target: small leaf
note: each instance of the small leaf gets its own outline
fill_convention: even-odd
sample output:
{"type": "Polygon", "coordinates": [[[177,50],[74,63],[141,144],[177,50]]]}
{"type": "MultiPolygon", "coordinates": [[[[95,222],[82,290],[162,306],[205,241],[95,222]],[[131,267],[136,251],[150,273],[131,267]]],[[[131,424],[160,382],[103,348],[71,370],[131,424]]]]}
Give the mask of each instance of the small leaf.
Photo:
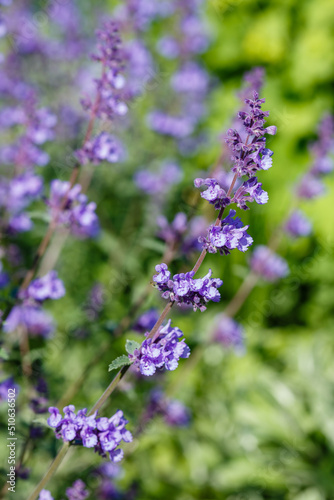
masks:
{"type": "Polygon", "coordinates": [[[1,346],[0,351],[0,358],[5,361],[9,359],[9,355],[7,351],[5,351],[1,346]]]}
{"type": "Polygon", "coordinates": [[[125,348],[129,355],[130,353],[132,356],[135,350],[136,349],[140,349],[140,345],[138,342],[131,340],[127,340],[126,343],[125,348]]]}
{"type": "Polygon", "coordinates": [[[109,366],[109,370],[107,371],[111,371],[117,369],[124,367],[122,366],[130,365],[131,363],[130,359],[126,355],[122,355],[114,360],[112,362],[109,366]]]}

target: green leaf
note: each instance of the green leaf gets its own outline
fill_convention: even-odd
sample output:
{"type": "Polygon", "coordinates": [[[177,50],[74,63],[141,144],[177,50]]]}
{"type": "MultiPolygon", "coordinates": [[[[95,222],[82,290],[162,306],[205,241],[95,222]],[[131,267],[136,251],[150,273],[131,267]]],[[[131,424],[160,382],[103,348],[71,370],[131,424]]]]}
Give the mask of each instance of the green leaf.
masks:
{"type": "Polygon", "coordinates": [[[41,425],[39,426],[50,428],[50,427],[47,422],[47,420],[42,418],[42,417],[38,418],[37,418],[32,421],[35,425],[41,425]]]}
{"type": "Polygon", "coordinates": [[[122,366],[130,365],[131,363],[130,359],[126,355],[122,355],[114,360],[112,362],[109,366],[109,370],[107,371],[111,371],[117,369],[124,367],[122,366]]]}
{"type": "Polygon", "coordinates": [[[7,351],[5,351],[1,346],[0,351],[0,358],[3,360],[7,360],[9,359],[9,355],[7,351]]]}
{"type": "Polygon", "coordinates": [[[140,344],[138,342],[131,340],[127,340],[126,343],[125,348],[129,355],[130,353],[132,356],[135,350],[140,348],[140,344]]]}

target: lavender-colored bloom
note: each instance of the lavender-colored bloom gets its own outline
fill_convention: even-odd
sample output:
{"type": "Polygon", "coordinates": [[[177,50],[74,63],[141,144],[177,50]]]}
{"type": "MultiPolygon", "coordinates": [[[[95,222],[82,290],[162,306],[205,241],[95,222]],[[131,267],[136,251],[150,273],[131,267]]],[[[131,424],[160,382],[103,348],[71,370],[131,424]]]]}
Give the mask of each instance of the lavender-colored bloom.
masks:
{"type": "Polygon", "coordinates": [[[259,95],[263,86],[265,73],[264,68],[260,67],[254,67],[250,71],[245,73],[243,77],[244,83],[244,88],[239,92],[238,97],[243,101],[248,98],[251,98],[254,94],[255,90],[259,95]]]}
{"type": "Polygon", "coordinates": [[[22,214],[15,215],[11,217],[10,218],[8,222],[8,228],[10,233],[17,233],[26,232],[30,230],[33,226],[33,224],[29,216],[25,213],[20,213],[22,214]]]}
{"type": "Polygon", "coordinates": [[[196,178],[194,181],[194,185],[198,188],[202,186],[206,186],[208,188],[200,194],[202,198],[207,200],[210,204],[214,205],[216,210],[220,210],[228,205],[231,201],[230,197],[227,196],[227,192],[223,189],[217,180],[213,178],[208,178],[204,179],[200,178],[196,178]]]}
{"type": "Polygon", "coordinates": [[[125,85],[125,79],[123,75],[125,55],[121,45],[121,41],[117,24],[112,21],[106,22],[103,28],[97,32],[97,37],[99,42],[97,52],[92,56],[94,60],[99,62],[103,65],[103,70],[101,78],[95,80],[97,89],[97,97],[94,102],[88,97],[82,100],[83,107],[95,113],[97,117],[112,119],[118,116],[122,116],[126,114],[128,108],[124,101],[126,97],[123,90],[125,85]]]}
{"type": "Polygon", "coordinates": [[[14,397],[16,398],[20,390],[19,385],[14,382],[14,377],[10,377],[0,382],[0,402],[5,401],[7,402],[8,398],[8,390],[12,388],[15,392],[14,391],[15,396],[14,397]]]}
{"type": "Polygon", "coordinates": [[[244,330],[242,326],[237,322],[233,319],[223,314],[215,316],[213,339],[215,341],[222,344],[226,347],[233,347],[238,351],[242,351],[244,347],[244,330]]]}
{"type": "Polygon", "coordinates": [[[148,115],[148,126],[154,131],[160,134],[170,136],[179,139],[189,136],[194,130],[195,123],[191,116],[175,116],[167,114],[162,111],[156,110],[148,115]]]}
{"type": "Polygon", "coordinates": [[[308,173],[302,179],[297,187],[296,193],[299,198],[306,199],[312,199],[322,195],[325,191],[325,187],[322,181],[313,175],[308,173]]]}
{"type": "Polygon", "coordinates": [[[157,285],[158,289],[162,292],[162,297],[177,303],[179,305],[183,304],[192,305],[195,312],[198,308],[201,311],[206,310],[206,303],[211,300],[217,303],[220,299],[220,294],[217,289],[223,284],[223,281],[219,279],[211,279],[212,271],[210,269],[208,274],[202,278],[196,279],[195,280],[193,271],[174,275],[172,280],[171,275],[166,264],[163,263],[155,267],[158,274],[153,276],[153,280],[157,285]]]}
{"type": "Polygon", "coordinates": [[[181,237],[187,230],[187,216],[183,212],[179,212],[175,217],[173,221],[169,224],[167,219],[162,215],[158,216],[157,223],[159,227],[158,236],[160,238],[170,245],[180,241],[181,237]]]}
{"type": "Polygon", "coordinates": [[[117,462],[121,460],[123,456],[122,450],[117,448],[122,441],[128,442],[132,442],[132,435],[126,428],[127,420],[123,417],[123,412],[119,410],[109,419],[105,417],[97,418],[97,412],[90,416],[87,416],[87,409],[79,410],[76,415],[74,405],[69,405],[63,409],[64,413],[63,419],[58,409],[50,406],[49,411],[51,415],[48,420],[49,426],[55,429],[55,434],[58,439],[62,438],[65,441],[70,441],[88,448],[94,447],[95,451],[104,457],[109,456],[112,461],[117,462]]]}
{"type": "Polygon", "coordinates": [[[124,156],[124,150],[120,142],[116,137],[111,135],[106,132],[103,132],[93,139],[85,143],[84,147],[76,152],[77,157],[82,165],[90,162],[96,165],[104,161],[111,163],[115,163],[121,161],[124,156]]]}
{"type": "Polygon", "coordinates": [[[236,213],[234,210],[230,210],[229,216],[222,220],[220,225],[218,226],[213,225],[209,227],[207,238],[200,237],[199,240],[208,251],[210,253],[216,253],[218,248],[221,255],[228,255],[232,249],[238,248],[237,249],[243,252],[247,251],[249,247],[253,242],[253,239],[246,232],[249,226],[243,226],[241,219],[237,217],[233,219],[236,213]]]}
{"type": "Polygon", "coordinates": [[[287,262],[281,257],[275,253],[269,248],[263,245],[259,245],[261,246],[256,247],[251,258],[250,263],[252,271],[256,274],[262,277],[265,281],[273,282],[285,277],[289,274],[289,270],[287,262]]]}
{"type": "Polygon", "coordinates": [[[239,133],[236,129],[229,129],[227,134],[226,141],[232,153],[231,159],[233,163],[232,170],[240,176],[245,175],[252,176],[257,170],[262,169],[266,170],[272,166],[271,156],[274,153],[266,147],[266,134],[274,135],[276,132],[276,126],[270,126],[264,129],[265,119],[269,114],[269,112],[262,112],[261,107],[265,99],[258,99],[258,93],[254,91],[253,99],[245,99],[245,103],[249,105],[250,112],[240,111],[238,117],[243,123],[243,131],[239,133]]]}
{"type": "Polygon", "coordinates": [[[314,157],[314,162],[313,166],[311,170],[311,174],[318,176],[325,175],[332,172],[334,166],[333,159],[330,155],[334,153],[334,117],[331,115],[325,115],[323,119],[321,120],[318,131],[318,140],[314,143],[312,145],[310,149],[314,157]]]}
{"type": "Polygon", "coordinates": [[[162,36],[164,37],[160,38],[157,44],[157,49],[160,54],[167,59],[174,59],[178,57],[180,52],[180,47],[178,42],[175,37],[167,36],[162,36]]]}
{"type": "Polygon", "coordinates": [[[157,309],[153,308],[147,311],[140,316],[136,321],[132,328],[134,330],[140,333],[145,333],[143,332],[149,331],[153,328],[159,317],[159,314],[157,309]]]}
{"type": "Polygon", "coordinates": [[[86,490],[86,486],[84,482],[79,479],[75,481],[71,487],[66,489],[66,495],[68,499],[69,500],[84,500],[89,496],[89,492],[90,491],[86,490]]]}
{"type": "Polygon", "coordinates": [[[65,294],[65,289],[62,281],[58,277],[57,271],[51,271],[41,278],[38,278],[32,281],[24,295],[37,301],[42,302],[48,299],[56,300],[62,298],[65,294]]]}
{"type": "Polygon", "coordinates": [[[288,220],[285,225],[285,230],[288,232],[290,236],[294,237],[307,236],[311,233],[312,229],[312,224],[302,211],[296,209],[290,216],[288,220]]]}
{"type": "Polygon", "coordinates": [[[233,197],[232,202],[237,204],[238,207],[244,210],[250,209],[249,208],[246,203],[255,201],[259,204],[264,204],[268,202],[269,197],[267,192],[262,189],[262,183],[258,182],[257,177],[252,177],[246,181],[238,188],[233,197]]]}
{"type": "Polygon", "coordinates": [[[54,499],[51,494],[50,491],[44,489],[40,492],[38,500],[54,500],[54,499]]]}
{"type": "Polygon", "coordinates": [[[59,223],[70,227],[71,233],[81,238],[92,237],[96,237],[99,232],[99,222],[95,211],[97,205],[93,202],[88,203],[87,196],[81,193],[81,185],[76,185],[70,189],[70,183],[65,181],[54,180],[51,182],[50,199],[47,201],[51,211],[51,217],[59,223]],[[59,210],[63,203],[64,197],[66,197],[67,201],[62,211],[59,210]]]}
{"type": "Polygon", "coordinates": [[[173,185],[177,183],[181,180],[182,176],[180,168],[177,164],[168,162],[162,164],[157,172],[153,172],[148,170],[139,170],[136,174],[134,179],[137,186],[143,191],[148,194],[153,195],[159,195],[166,194],[171,187],[173,185]]]}
{"type": "Polygon", "coordinates": [[[12,332],[20,326],[26,329],[27,333],[32,336],[41,336],[45,338],[49,338],[54,330],[53,318],[44,311],[40,307],[27,304],[21,304],[23,305],[14,306],[4,323],[4,331],[8,333],[12,332]]]}
{"type": "Polygon", "coordinates": [[[151,392],[149,401],[146,412],[146,418],[151,419],[158,415],[162,415],[167,425],[174,427],[183,427],[188,425],[190,421],[190,411],[183,403],[178,400],[170,399],[164,395],[163,391],[155,389],[151,392]]]}
{"type": "Polygon", "coordinates": [[[171,323],[170,319],[166,326],[160,327],[158,336],[153,342],[151,338],[148,338],[144,340],[140,348],[135,350],[133,355],[129,354],[130,361],[133,361],[135,367],[139,369],[142,375],[149,376],[153,375],[157,369],[164,367],[170,371],[176,370],[180,358],[188,358],[190,354],[190,350],[183,339],[180,338],[184,335],[180,329],[170,327],[171,323]]]}

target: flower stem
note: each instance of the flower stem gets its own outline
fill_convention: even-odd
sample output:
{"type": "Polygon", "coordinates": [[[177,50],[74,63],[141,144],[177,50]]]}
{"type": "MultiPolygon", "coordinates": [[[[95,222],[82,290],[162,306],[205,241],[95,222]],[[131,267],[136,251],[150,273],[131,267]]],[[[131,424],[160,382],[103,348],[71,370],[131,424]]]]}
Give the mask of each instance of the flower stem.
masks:
{"type": "Polygon", "coordinates": [[[61,463],[65,457],[68,451],[70,446],[70,442],[65,442],[58,453],[54,460],[51,464],[47,472],[35,489],[28,498],[28,500],[36,500],[40,492],[44,488],[55,473],[61,463]]]}

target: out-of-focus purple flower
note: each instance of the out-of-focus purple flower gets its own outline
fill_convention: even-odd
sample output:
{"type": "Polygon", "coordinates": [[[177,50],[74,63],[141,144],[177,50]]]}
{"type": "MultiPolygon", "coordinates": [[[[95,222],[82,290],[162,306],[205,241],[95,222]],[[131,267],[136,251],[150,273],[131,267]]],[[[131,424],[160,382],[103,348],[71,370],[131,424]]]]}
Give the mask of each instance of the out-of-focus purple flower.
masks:
{"type": "Polygon", "coordinates": [[[203,247],[207,249],[209,253],[216,253],[218,248],[221,255],[228,255],[232,249],[237,249],[243,252],[247,251],[249,247],[253,242],[253,239],[246,232],[249,226],[243,226],[241,219],[237,217],[234,220],[233,218],[237,212],[231,209],[229,214],[226,218],[222,220],[220,226],[213,225],[209,227],[207,238],[200,237],[199,240],[202,243],[203,247]]]}
{"type": "Polygon", "coordinates": [[[55,271],[51,271],[41,278],[33,280],[24,294],[25,297],[33,299],[37,301],[42,302],[48,299],[56,300],[61,298],[66,294],[65,289],[62,281],[58,277],[58,273],[55,271]]]}
{"type": "Polygon", "coordinates": [[[171,245],[178,242],[182,237],[182,236],[187,230],[187,216],[182,212],[178,212],[173,221],[169,224],[167,219],[162,215],[158,216],[157,221],[158,227],[159,225],[158,237],[165,241],[167,243],[171,245]]]}
{"type": "Polygon", "coordinates": [[[333,159],[330,155],[334,153],[334,117],[328,114],[324,116],[319,125],[318,132],[318,140],[314,142],[311,146],[311,152],[314,157],[314,162],[313,166],[311,170],[311,174],[316,175],[325,175],[329,173],[333,170],[333,159]]]}
{"type": "Polygon", "coordinates": [[[160,134],[170,136],[179,139],[189,136],[194,130],[195,123],[191,116],[175,116],[167,114],[162,111],[156,110],[149,114],[148,119],[148,126],[154,131],[160,134]]]}
{"type": "Polygon", "coordinates": [[[51,494],[50,491],[44,489],[40,492],[38,500],[54,500],[54,499],[51,494]]]}
{"type": "Polygon", "coordinates": [[[163,416],[165,421],[169,426],[176,427],[183,427],[188,425],[190,421],[190,412],[186,406],[181,402],[177,400],[171,399],[165,396],[161,390],[153,390],[150,395],[150,397],[145,415],[147,419],[152,419],[155,415],[159,415],[163,416]]]}
{"type": "Polygon", "coordinates": [[[125,86],[125,79],[122,73],[124,70],[125,52],[121,45],[118,26],[113,20],[105,23],[102,29],[97,31],[98,45],[96,53],[92,56],[94,60],[100,62],[103,68],[102,75],[100,78],[95,80],[97,92],[95,101],[88,97],[82,100],[82,104],[85,109],[90,111],[100,118],[114,119],[117,116],[122,116],[126,114],[128,109],[125,103],[126,96],[123,90],[125,86]]]}
{"type": "Polygon", "coordinates": [[[140,170],[136,173],[135,178],[135,182],[139,189],[150,195],[159,195],[166,194],[171,187],[173,185],[177,183],[181,180],[182,176],[180,168],[177,164],[168,162],[162,165],[157,172],[153,172],[148,170],[140,170]]]}
{"type": "Polygon", "coordinates": [[[6,145],[0,149],[0,159],[2,163],[9,165],[17,165],[20,169],[31,168],[37,165],[42,167],[46,165],[49,161],[49,155],[45,152],[41,150],[37,147],[26,137],[20,137],[14,144],[6,145]]]}
{"type": "Polygon", "coordinates": [[[150,53],[141,40],[134,39],[127,42],[125,46],[125,51],[127,63],[127,68],[126,85],[125,90],[129,95],[129,99],[144,93],[146,91],[148,83],[156,76],[153,59],[150,53]]]}
{"type": "Polygon", "coordinates": [[[255,90],[259,95],[264,83],[265,72],[263,67],[256,67],[245,73],[243,77],[244,83],[244,88],[238,93],[238,97],[243,101],[248,98],[249,100],[253,96],[255,90]]]}
{"type": "Polygon", "coordinates": [[[298,197],[304,199],[312,199],[322,195],[325,191],[325,187],[322,181],[318,178],[312,174],[308,173],[302,179],[297,187],[297,191],[296,192],[298,197]]]}
{"type": "Polygon", "coordinates": [[[119,140],[115,136],[111,135],[106,132],[103,132],[93,139],[85,143],[84,147],[76,152],[76,156],[81,164],[86,164],[89,162],[96,165],[104,161],[111,163],[115,163],[121,161],[124,157],[124,149],[119,140]]]}
{"type": "Polygon", "coordinates": [[[178,57],[180,52],[180,48],[178,42],[174,37],[166,35],[159,39],[159,40],[157,44],[157,49],[160,54],[167,59],[174,59],[178,57]]]}
{"type": "Polygon", "coordinates": [[[17,329],[20,326],[26,329],[27,333],[32,336],[41,336],[48,339],[54,331],[54,325],[52,317],[45,312],[41,307],[27,304],[21,304],[13,307],[4,324],[4,330],[6,333],[10,333],[17,329]]]}
{"type": "Polygon", "coordinates": [[[215,317],[213,335],[213,340],[224,345],[226,347],[232,347],[236,349],[236,351],[242,351],[244,348],[244,330],[242,326],[237,322],[233,319],[223,314],[220,314],[215,317]]]}
{"type": "Polygon", "coordinates": [[[135,349],[133,355],[129,354],[130,359],[136,368],[140,371],[142,375],[149,376],[153,375],[157,369],[164,367],[168,370],[172,371],[176,369],[180,358],[188,358],[190,354],[190,350],[183,338],[182,340],[183,334],[181,330],[175,327],[171,328],[171,322],[170,319],[166,326],[160,327],[158,336],[153,342],[151,338],[145,339],[139,349],[135,349]]]}
{"type": "Polygon", "coordinates": [[[157,321],[159,317],[159,314],[157,309],[153,308],[151,308],[140,316],[136,321],[132,328],[134,330],[140,333],[143,333],[151,330],[157,321]]]}
{"type": "Polygon", "coordinates": [[[75,481],[71,487],[66,489],[66,495],[68,499],[69,500],[84,500],[89,496],[89,492],[90,491],[86,490],[86,486],[84,482],[79,479],[75,481]]]}
{"type": "MultiPolygon", "coordinates": [[[[13,394],[16,399],[20,389],[18,384],[15,383],[13,377],[10,377],[0,382],[0,401],[6,401],[7,403],[8,397],[8,390],[11,389],[11,394],[13,394]]],[[[14,396],[9,396],[12,397],[14,396]]]]}
{"type": "Polygon", "coordinates": [[[280,256],[275,253],[269,248],[263,245],[258,245],[255,249],[251,258],[250,263],[252,271],[261,277],[266,281],[273,282],[285,277],[289,274],[289,270],[287,262],[280,256]]]}
{"type": "Polygon", "coordinates": [[[1,260],[0,263],[0,289],[6,287],[10,280],[9,276],[7,272],[3,271],[3,266],[1,260]]]}
{"type": "Polygon", "coordinates": [[[307,236],[311,233],[312,229],[312,224],[302,211],[296,209],[290,216],[288,220],[285,225],[285,230],[288,232],[290,236],[294,237],[307,236]]]}
{"type": "Polygon", "coordinates": [[[185,236],[182,246],[182,251],[186,254],[191,251],[196,250],[198,251],[201,250],[201,245],[199,242],[199,237],[204,237],[207,231],[207,222],[204,216],[198,216],[197,217],[193,217],[190,221],[188,225],[188,231],[185,236]]]}
{"type": "Polygon", "coordinates": [[[51,217],[59,223],[68,226],[73,234],[81,238],[92,237],[96,237],[99,232],[99,222],[95,211],[97,205],[93,202],[88,203],[87,196],[81,193],[81,185],[76,185],[70,189],[70,183],[65,181],[53,180],[51,183],[50,196],[48,203],[51,213],[51,217]],[[67,199],[65,207],[60,211],[65,195],[67,199]]]}
{"type": "Polygon", "coordinates": [[[201,311],[206,310],[206,303],[210,301],[219,302],[221,293],[217,290],[224,282],[218,278],[214,279],[211,278],[212,273],[211,268],[208,274],[202,278],[195,279],[193,271],[174,275],[172,280],[166,264],[163,263],[155,267],[158,274],[153,276],[153,280],[156,284],[158,288],[162,293],[162,297],[177,303],[179,305],[183,304],[192,305],[195,312],[198,308],[201,311]]]}
{"type": "Polygon", "coordinates": [[[58,409],[50,406],[49,411],[51,415],[48,420],[49,426],[55,429],[56,438],[66,441],[74,442],[88,448],[94,448],[96,452],[105,457],[109,456],[113,462],[119,462],[123,457],[123,451],[118,447],[122,440],[128,442],[132,442],[132,435],[126,428],[127,420],[123,417],[123,412],[119,410],[109,419],[105,417],[97,418],[97,412],[90,416],[87,416],[87,409],[82,409],[75,413],[75,408],[72,404],[63,409],[64,413],[64,419],[61,415],[58,409]]]}

